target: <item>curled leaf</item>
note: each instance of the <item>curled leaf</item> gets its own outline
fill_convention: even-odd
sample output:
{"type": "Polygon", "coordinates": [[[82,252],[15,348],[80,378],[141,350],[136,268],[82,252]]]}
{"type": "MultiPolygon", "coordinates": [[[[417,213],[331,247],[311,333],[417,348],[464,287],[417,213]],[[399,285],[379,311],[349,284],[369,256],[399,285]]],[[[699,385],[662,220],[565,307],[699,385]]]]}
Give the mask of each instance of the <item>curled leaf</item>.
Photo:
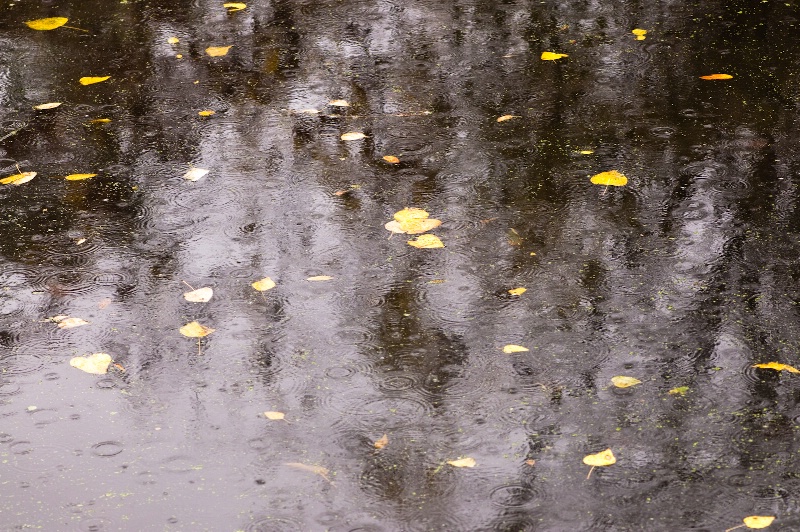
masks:
{"type": "Polygon", "coordinates": [[[611,449],[610,448],[598,453],[588,455],[583,458],[583,463],[593,467],[608,466],[616,463],[616,459],[611,449]]]}
{"type": "Polygon", "coordinates": [[[448,464],[454,467],[463,468],[470,468],[475,467],[476,463],[475,459],[470,457],[466,457],[460,459],[447,461],[447,465],[448,464]]]}
{"type": "Polygon", "coordinates": [[[498,122],[503,122],[516,118],[520,117],[516,115],[502,115],[495,120],[498,122]]]}
{"type": "Polygon", "coordinates": [[[434,235],[428,234],[422,234],[415,240],[406,241],[408,244],[414,247],[422,249],[428,249],[443,248],[445,247],[441,240],[434,235]]]}
{"type": "Polygon", "coordinates": [[[82,357],[75,357],[70,360],[70,365],[85,372],[93,374],[106,374],[108,367],[112,361],[112,357],[106,353],[96,353],[82,357]]]}
{"type": "Polygon", "coordinates": [[[202,325],[196,321],[188,323],[180,328],[179,331],[182,335],[189,337],[195,338],[199,338],[204,337],[214,332],[215,329],[202,325]]]}
{"type": "Polygon", "coordinates": [[[258,281],[252,283],[251,286],[256,290],[261,292],[275,288],[276,284],[270,277],[266,277],[258,281]]]}
{"type": "Polygon", "coordinates": [[[628,183],[627,177],[615,170],[602,172],[591,177],[590,182],[597,185],[612,186],[624,186],[628,183]]]}
{"type": "Polygon", "coordinates": [[[366,137],[365,133],[359,132],[348,132],[341,135],[341,140],[348,141],[360,140],[366,137]]]}
{"type": "Polygon", "coordinates": [[[613,385],[619,388],[625,388],[633,386],[641,383],[641,381],[633,377],[623,376],[614,376],[611,380],[613,385]]]}
{"type": "Polygon", "coordinates": [[[186,301],[199,303],[204,302],[208,302],[212,298],[213,294],[213,289],[210,287],[203,287],[183,294],[186,301]]]}
{"type": "Polygon", "coordinates": [[[530,350],[529,349],[519,345],[510,344],[503,346],[503,352],[507,354],[509,354],[521,352],[527,352],[530,350]]]}
{"type": "Polygon", "coordinates": [[[732,75],[726,74],[719,73],[715,74],[700,76],[700,79],[707,80],[726,80],[731,79],[734,77],[732,75]]]}
{"type": "Polygon", "coordinates": [[[62,26],[68,22],[68,18],[64,17],[52,17],[48,18],[44,18],[24,22],[31,29],[42,31],[52,30],[62,26]]]}
{"type": "Polygon", "coordinates": [[[0,180],[0,184],[7,185],[20,185],[29,181],[33,179],[37,174],[37,172],[25,172],[6,177],[0,180]]]}
{"type": "Polygon", "coordinates": [[[96,176],[98,174],[88,173],[82,173],[78,174],[72,174],[65,176],[65,180],[71,181],[75,181],[89,179],[96,176]]]}
{"type": "Polygon", "coordinates": [[[52,109],[58,107],[63,104],[61,103],[63,102],[50,102],[48,103],[40,104],[33,107],[33,109],[40,110],[45,110],[52,109]]]}
{"type": "Polygon", "coordinates": [[[541,54],[541,59],[550,61],[555,60],[566,57],[568,57],[568,54],[564,54],[551,52],[546,51],[541,54]]]}
{"type": "Polygon", "coordinates": [[[79,80],[79,83],[84,86],[99,83],[108,80],[112,76],[89,76],[85,77],[81,77],[79,80]]]}
{"type": "Polygon", "coordinates": [[[787,371],[793,373],[800,373],[800,371],[792,366],[776,362],[768,362],[770,363],[765,363],[753,365],[753,367],[757,368],[766,369],[771,369],[779,371],[787,371]]]}
{"type": "Polygon", "coordinates": [[[232,45],[227,46],[212,46],[205,49],[205,51],[209,56],[214,57],[219,57],[227,55],[232,45]]]}

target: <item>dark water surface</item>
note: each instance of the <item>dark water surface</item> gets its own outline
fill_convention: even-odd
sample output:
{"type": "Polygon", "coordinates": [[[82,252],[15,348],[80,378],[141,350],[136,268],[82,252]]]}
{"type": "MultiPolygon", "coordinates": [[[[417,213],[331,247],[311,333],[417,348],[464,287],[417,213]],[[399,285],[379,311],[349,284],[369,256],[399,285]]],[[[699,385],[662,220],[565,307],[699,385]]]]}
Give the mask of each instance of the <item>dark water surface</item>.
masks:
{"type": "Polygon", "coordinates": [[[27,184],[0,186],[0,522],[2,530],[332,531],[725,530],[749,515],[776,515],[773,530],[800,530],[800,376],[751,366],[772,361],[800,367],[800,66],[796,1],[254,0],[244,10],[227,14],[221,0],[23,1],[0,6],[0,143],[0,178],[28,170],[39,174],[27,184]],[[417,250],[382,226],[406,206],[423,208],[444,224],[433,231],[446,247],[417,250]],[[91,375],[69,366],[72,356],[108,352],[116,363],[106,375],[91,375]],[[628,186],[608,190],[590,183],[588,176],[614,168],[629,177],[628,186]],[[618,463],[591,473],[582,458],[611,447],[618,463]],[[22,22],[50,16],[69,17],[68,27],[36,32],[22,22]],[[200,345],[178,329],[193,320],[216,329],[200,345]],[[185,283],[215,289],[208,303],[187,303],[185,283]],[[83,317],[90,325],[61,330],[47,317],[83,317]],[[643,381],[633,388],[615,388],[609,379],[622,374],[643,381]],[[250,284],[268,275],[278,286],[260,294],[250,284]],[[211,170],[195,183],[181,178],[193,166],[211,170]],[[208,57],[205,47],[229,45],[226,57],[208,57]],[[446,461],[474,457],[474,468],[455,468],[446,461]],[[556,62],[540,60],[543,50],[570,54],[556,62]],[[81,86],[80,76],[109,76],[104,83],[81,86]],[[525,345],[530,351],[505,355],[505,344],[525,345]],[[698,79],[712,73],[731,74],[727,82],[698,79]],[[86,181],[64,181],[73,173],[97,173],[86,181]],[[363,140],[342,141],[345,132],[364,132],[363,140]],[[32,110],[45,102],[64,102],[55,110],[32,110]],[[285,420],[269,421],[264,411],[284,412],[285,420]],[[378,450],[373,443],[386,433],[389,444],[378,450]],[[634,27],[648,30],[645,40],[635,40],[634,27]]]}

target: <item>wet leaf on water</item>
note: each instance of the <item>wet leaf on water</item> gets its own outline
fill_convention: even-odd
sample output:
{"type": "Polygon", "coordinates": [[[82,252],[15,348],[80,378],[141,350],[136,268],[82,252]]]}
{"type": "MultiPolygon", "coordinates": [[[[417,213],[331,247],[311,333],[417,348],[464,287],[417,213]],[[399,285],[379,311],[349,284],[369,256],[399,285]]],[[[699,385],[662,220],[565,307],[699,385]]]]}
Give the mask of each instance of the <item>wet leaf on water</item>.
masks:
{"type": "Polygon", "coordinates": [[[48,103],[40,104],[33,107],[33,109],[40,110],[45,110],[52,109],[58,107],[63,104],[61,103],[63,102],[50,102],[48,103]]]}
{"type": "Polygon", "coordinates": [[[749,528],[754,529],[761,529],[769,527],[775,519],[775,516],[748,516],[743,519],[744,524],[749,528]]]}
{"type": "Polygon", "coordinates": [[[387,155],[382,157],[383,160],[388,163],[393,164],[399,164],[401,160],[397,157],[392,155],[387,155]]]}
{"type": "Polygon", "coordinates": [[[213,333],[215,329],[202,325],[196,321],[188,323],[180,328],[179,331],[182,335],[193,338],[201,338],[213,333]]]}
{"type": "Polygon", "coordinates": [[[334,278],[332,276],[324,275],[320,275],[318,276],[313,276],[306,279],[308,281],[326,281],[331,280],[334,278]]]}
{"type": "Polygon", "coordinates": [[[99,118],[91,120],[90,121],[89,123],[93,124],[98,123],[108,123],[112,121],[111,119],[107,118],[99,118]]]}
{"type": "Polygon", "coordinates": [[[756,368],[767,369],[771,369],[779,371],[787,371],[793,373],[800,373],[800,371],[792,366],[776,362],[770,362],[768,363],[756,364],[752,366],[756,368]]]}
{"type": "Polygon", "coordinates": [[[44,18],[24,22],[31,29],[42,31],[52,30],[62,26],[68,22],[68,18],[64,17],[52,17],[48,18],[44,18]]]}
{"type": "Polygon", "coordinates": [[[285,414],[281,412],[275,411],[265,411],[264,414],[267,419],[272,420],[284,420],[285,418],[285,414]]]}
{"type": "Polygon", "coordinates": [[[495,120],[498,122],[503,122],[514,119],[520,117],[516,115],[502,115],[495,120]]]}
{"type": "Polygon", "coordinates": [[[624,186],[628,183],[627,177],[615,170],[607,171],[591,176],[591,183],[598,185],[609,186],[624,186]]]}
{"type": "Polygon", "coordinates": [[[388,435],[384,434],[382,437],[374,442],[374,447],[378,449],[382,449],[387,446],[389,442],[388,435]]]}
{"type": "Polygon", "coordinates": [[[104,298],[98,302],[98,309],[104,309],[109,306],[112,302],[113,301],[109,298],[104,298]]]}
{"type": "Polygon", "coordinates": [[[214,46],[208,47],[204,50],[209,56],[214,57],[219,57],[227,55],[232,45],[227,46],[214,46]]]}
{"type": "Polygon", "coordinates": [[[227,12],[231,13],[245,9],[247,7],[245,3],[225,3],[222,5],[230,11],[227,12]]]}
{"type": "Polygon", "coordinates": [[[566,57],[568,57],[568,54],[564,54],[551,52],[546,51],[541,54],[541,59],[550,61],[555,60],[566,57]]]}
{"type": "Polygon", "coordinates": [[[521,235],[517,231],[517,230],[513,228],[509,228],[506,234],[508,238],[509,245],[514,246],[521,246],[523,242],[521,235]]]}
{"type": "Polygon", "coordinates": [[[707,80],[726,80],[734,78],[732,77],[734,76],[727,74],[717,73],[715,74],[700,76],[700,79],[707,80]]]}
{"type": "Polygon", "coordinates": [[[82,85],[89,85],[99,83],[108,80],[112,76],[89,76],[85,77],[81,77],[78,82],[82,85]]]}
{"type": "Polygon", "coordinates": [[[647,30],[643,29],[638,29],[638,28],[632,30],[632,34],[636,36],[636,40],[645,40],[647,32],[647,30]]]}
{"type": "Polygon", "coordinates": [[[415,208],[411,208],[407,207],[397,212],[393,215],[394,219],[400,223],[405,223],[414,220],[425,219],[429,217],[429,213],[423,209],[415,208]]]}
{"type": "Polygon", "coordinates": [[[526,465],[531,466],[535,466],[536,462],[536,461],[532,459],[529,459],[525,461],[526,465]]]}
{"type": "Polygon", "coordinates": [[[588,455],[583,458],[583,463],[594,467],[609,466],[616,463],[616,459],[611,449],[610,448],[598,453],[588,455]]]}
{"type": "Polygon", "coordinates": [[[306,108],[308,109],[303,109],[297,112],[301,114],[314,115],[316,115],[320,113],[320,111],[316,109],[312,108],[306,108]]]}
{"type": "Polygon", "coordinates": [[[459,459],[447,461],[447,465],[448,464],[454,467],[461,468],[471,468],[476,466],[476,459],[469,457],[459,459]]]}
{"type": "Polygon", "coordinates": [[[176,44],[180,42],[180,40],[176,37],[172,36],[167,39],[167,42],[170,44],[176,44]]]}
{"type": "Polygon", "coordinates": [[[589,155],[594,153],[594,151],[592,150],[582,150],[578,152],[582,155],[589,155]]]}
{"type": "Polygon", "coordinates": [[[51,319],[58,324],[58,328],[63,329],[69,329],[89,324],[89,322],[81,318],[62,316],[57,316],[51,319]]]}
{"type": "Polygon", "coordinates": [[[290,462],[285,464],[287,466],[313,473],[320,476],[330,483],[333,484],[333,483],[328,476],[329,470],[323,467],[304,464],[302,463],[290,462]]]}
{"type": "Polygon", "coordinates": [[[508,290],[509,294],[517,296],[521,295],[527,291],[527,289],[523,287],[520,287],[508,290]]]}
{"type": "Polygon", "coordinates": [[[215,111],[213,110],[202,110],[198,112],[198,115],[202,117],[206,117],[211,116],[215,114],[215,111]]]}
{"type": "Polygon", "coordinates": [[[407,241],[408,244],[414,247],[422,249],[428,249],[443,248],[445,247],[441,240],[434,235],[428,234],[422,234],[415,240],[411,240],[407,241]]]}
{"type": "Polygon", "coordinates": [[[208,302],[213,296],[213,289],[210,287],[204,287],[189,292],[185,292],[183,295],[186,301],[200,303],[208,302]]]}
{"type": "Polygon", "coordinates": [[[106,353],[96,353],[81,357],[75,357],[70,360],[70,365],[85,372],[93,374],[106,374],[109,366],[112,361],[112,357],[106,353]]]}
{"type": "Polygon", "coordinates": [[[269,277],[266,277],[258,281],[252,283],[251,286],[256,290],[261,292],[269,290],[275,287],[276,283],[269,277]]]}
{"type": "Polygon", "coordinates": [[[72,174],[65,176],[65,180],[71,181],[75,181],[89,179],[96,176],[98,174],[88,173],[81,173],[77,174],[72,174]]]}
{"type": "Polygon", "coordinates": [[[208,169],[194,167],[190,169],[187,173],[182,176],[186,180],[194,182],[205,176],[205,175],[209,173],[208,169]]]}
{"type": "Polygon", "coordinates": [[[503,352],[507,354],[509,354],[521,352],[527,352],[530,350],[529,349],[519,345],[512,344],[508,344],[503,347],[503,352]]]}
{"type": "Polygon", "coordinates": [[[634,386],[641,383],[641,381],[633,377],[625,376],[615,376],[611,378],[612,384],[619,388],[625,388],[629,387],[634,386]]]}
{"type": "Polygon", "coordinates": [[[76,240],[75,244],[78,245],[80,245],[86,242],[87,239],[85,238],[81,238],[77,240],[76,240]]]}
{"type": "Polygon", "coordinates": [[[6,177],[0,180],[0,184],[7,185],[20,185],[29,181],[33,179],[37,174],[37,172],[25,172],[6,177]]]}
{"type": "Polygon", "coordinates": [[[342,134],[340,138],[345,141],[350,141],[359,140],[365,138],[366,136],[364,133],[360,132],[349,132],[342,134]]]}
{"type": "Polygon", "coordinates": [[[394,219],[383,226],[388,230],[394,233],[407,234],[421,234],[440,226],[442,222],[439,220],[429,218],[429,214],[422,209],[416,208],[405,208],[394,214],[394,219]]]}
{"type": "Polygon", "coordinates": [[[336,99],[338,100],[333,100],[328,103],[328,105],[338,107],[349,107],[350,103],[348,101],[341,99],[336,99]]]}
{"type": "Polygon", "coordinates": [[[679,395],[683,396],[691,389],[687,386],[682,386],[680,387],[676,387],[667,391],[671,395],[679,395]]]}

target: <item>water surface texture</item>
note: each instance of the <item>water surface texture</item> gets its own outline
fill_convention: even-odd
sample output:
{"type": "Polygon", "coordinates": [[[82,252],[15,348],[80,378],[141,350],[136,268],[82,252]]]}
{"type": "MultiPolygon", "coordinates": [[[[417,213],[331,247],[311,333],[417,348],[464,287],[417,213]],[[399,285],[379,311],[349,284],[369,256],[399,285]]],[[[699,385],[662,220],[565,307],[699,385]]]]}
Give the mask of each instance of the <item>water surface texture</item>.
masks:
{"type": "Polygon", "coordinates": [[[89,531],[545,531],[726,530],[751,515],[775,516],[774,530],[800,530],[800,374],[752,367],[770,361],[800,367],[800,59],[796,45],[800,12],[795,1],[256,0],[231,13],[220,0],[24,1],[0,6],[0,178],[37,171],[31,182],[0,186],[0,528],[89,531]],[[424,209],[443,224],[432,231],[445,247],[419,250],[383,227],[404,206],[424,209]],[[91,375],[69,365],[72,358],[99,352],[114,358],[107,374],[91,375]],[[594,186],[589,176],[613,169],[628,176],[624,187],[594,186]],[[583,457],[611,448],[618,461],[590,472],[583,457]],[[67,17],[66,26],[38,32],[23,22],[48,17],[67,17]],[[192,320],[216,330],[199,341],[178,331],[192,320]],[[186,302],[187,285],[215,290],[207,303],[186,302]],[[62,330],[50,318],[67,314],[89,324],[62,330]],[[615,375],[642,381],[629,389],[611,385],[615,375]],[[266,276],[277,286],[261,293],[250,284],[266,276]],[[194,183],[182,177],[193,167],[210,171],[194,183]],[[83,76],[112,76],[99,84],[80,85],[83,76]],[[231,46],[226,55],[211,57],[207,47],[231,46]],[[544,51],[567,54],[558,60],[541,60],[544,51]],[[97,175],[81,181],[63,179],[78,172],[97,175]],[[732,79],[704,80],[699,77],[722,72],[732,79]],[[446,462],[474,458],[471,469],[446,462]],[[361,140],[341,140],[348,131],[365,134],[361,140]],[[504,353],[509,343],[529,350],[504,353]]]}

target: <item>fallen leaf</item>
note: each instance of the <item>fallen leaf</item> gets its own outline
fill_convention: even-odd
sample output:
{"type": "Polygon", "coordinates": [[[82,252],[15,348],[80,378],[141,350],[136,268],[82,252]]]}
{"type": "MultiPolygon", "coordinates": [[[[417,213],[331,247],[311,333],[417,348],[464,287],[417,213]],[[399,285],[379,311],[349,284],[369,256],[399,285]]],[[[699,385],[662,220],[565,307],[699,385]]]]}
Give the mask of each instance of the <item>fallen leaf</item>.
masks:
{"type": "Polygon", "coordinates": [[[320,113],[320,111],[316,109],[312,108],[307,108],[309,109],[303,109],[297,112],[301,114],[315,115],[320,113]]]}
{"type": "Polygon", "coordinates": [[[387,155],[382,157],[383,160],[388,163],[393,164],[399,164],[401,160],[397,157],[392,155],[387,155]]]}
{"type": "Polygon", "coordinates": [[[187,173],[183,175],[183,178],[189,181],[193,182],[198,180],[208,174],[210,170],[201,168],[194,167],[190,169],[187,173]]]}
{"type": "Polygon", "coordinates": [[[534,466],[536,463],[536,461],[532,459],[529,459],[525,461],[526,464],[530,466],[534,466]]]}
{"type": "Polygon", "coordinates": [[[85,372],[93,374],[106,374],[109,366],[112,361],[112,357],[106,353],[95,353],[82,357],[75,357],[70,360],[70,365],[85,372]]]}
{"type": "Polygon", "coordinates": [[[687,386],[680,386],[682,387],[677,387],[669,390],[668,393],[672,395],[679,395],[683,396],[684,395],[688,392],[690,388],[687,386]]]}
{"type": "Polygon", "coordinates": [[[58,107],[63,104],[61,103],[63,102],[50,102],[48,103],[40,104],[33,107],[33,109],[39,110],[43,110],[52,109],[58,107]]]}
{"type": "Polygon", "coordinates": [[[462,468],[466,467],[471,468],[476,465],[476,460],[470,457],[466,457],[460,459],[447,461],[447,465],[448,464],[455,467],[462,468]]]}
{"type": "Polygon", "coordinates": [[[395,220],[401,223],[405,223],[413,220],[424,219],[429,218],[429,213],[423,209],[415,208],[411,208],[407,207],[395,213],[393,216],[395,220]]]}
{"type": "Polygon", "coordinates": [[[91,120],[90,121],[89,123],[108,123],[112,121],[111,119],[107,118],[100,118],[91,120]]]}
{"type": "Polygon", "coordinates": [[[351,141],[358,140],[365,138],[366,136],[364,133],[360,132],[349,132],[341,135],[341,140],[347,141],[351,141]]]}
{"type": "Polygon", "coordinates": [[[636,36],[636,40],[645,40],[647,32],[647,30],[643,29],[637,29],[639,28],[631,30],[633,31],[631,32],[636,36]]]}
{"type": "Polygon", "coordinates": [[[97,76],[93,77],[90,76],[86,77],[81,77],[78,82],[82,85],[89,85],[99,83],[108,80],[112,76],[97,76]]]}
{"type": "Polygon", "coordinates": [[[336,196],[341,196],[351,191],[349,190],[342,189],[335,191],[333,194],[336,196]]]}
{"type": "Polygon", "coordinates": [[[124,367],[121,365],[117,363],[114,363],[114,367],[115,367],[121,371],[124,372],[126,371],[124,367]]]}
{"type": "Polygon", "coordinates": [[[643,382],[633,377],[623,376],[614,376],[611,380],[615,387],[621,388],[625,388],[629,387],[634,386],[643,382]]]}
{"type": "Polygon", "coordinates": [[[568,54],[563,54],[559,53],[549,52],[546,51],[541,54],[541,59],[544,60],[550,60],[548,61],[556,60],[561,58],[568,57],[568,54]]]}
{"type": "Polygon", "coordinates": [[[252,283],[251,286],[256,290],[261,292],[275,288],[276,284],[270,277],[266,277],[258,281],[252,283]]]}
{"type": "Polygon", "coordinates": [[[97,305],[99,309],[104,309],[109,306],[112,302],[113,301],[109,298],[105,298],[100,301],[99,300],[98,305],[97,305]]]}
{"type": "Polygon", "coordinates": [[[341,99],[336,99],[338,100],[333,100],[328,103],[328,105],[338,107],[349,107],[350,103],[348,101],[341,99]]]}
{"type": "Polygon", "coordinates": [[[79,238],[75,243],[76,245],[80,245],[86,242],[87,239],[85,238],[79,238]]]}
{"type": "Polygon", "coordinates": [[[326,281],[331,280],[334,278],[331,276],[324,275],[320,275],[318,276],[313,276],[306,279],[308,281],[326,281]]]}
{"type": "Polygon", "coordinates": [[[522,287],[512,289],[508,290],[508,293],[512,295],[518,296],[526,292],[527,290],[526,288],[522,287]]]}
{"type": "Polygon", "coordinates": [[[204,302],[208,302],[212,298],[213,294],[213,289],[210,287],[204,287],[189,292],[185,292],[183,295],[186,301],[199,303],[204,302]]]}
{"type": "Polygon", "coordinates": [[[247,7],[246,4],[242,3],[224,3],[223,6],[229,10],[228,12],[230,13],[245,9],[247,7]]]}
{"type": "Polygon", "coordinates": [[[33,179],[37,174],[37,172],[25,172],[6,177],[0,180],[0,184],[7,185],[20,185],[29,181],[33,179]]]}
{"type": "Polygon", "coordinates": [[[767,363],[753,365],[753,367],[758,368],[767,369],[771,369],[779,371],[783,371],[784,370],[793,373],[800,373],[800,371],[792,366],[776,362],[771,362],[767,363]]]}
{"type": "Polygon", "coordinates": [[[414,247],[422,249],[426,249],[443,248],[445,247],[441,240],[434,235],[428,234],[422,234],[415,240],[411,240],[407,241],[408,244],[414,247]]]}
{"type": "Polygon", "coordinates": [[[579,153],[582,155],[589,155],[594,153],[594,151],[592,150],[581,150],[579,153]]]}
{"type": "Polygon", "coordinates": [[[517,231],[517,230],[513,228],[509,228],[507,232],[508,241],[509,245],[516,246],[521,246],[523,242],[521,235],[517,231]]]}
{"type": "Polygon", "coordinates": [[[215,111],[213,110],[202,110],[198,112],[199,117],[200,116],[205,117],[211,116],[215,114],[215,111]]]}
{"type": "Polygon", "coordinates": [[[516,115],[504,115],[499,117],[495,120],[498,122],[502,122],[510,120],[516,118],[520,117],[516,115]]]}
{"type": "Polygon", "coordinates": [[[748,516],[743,519],[744,525],[751,529],[761,529],[769,527],[771,525],[775,518],[774,516],[748,516]]]}
{"type": "Polygon", "coordinates": [[[188,323],[180,328],[179,331],[182,335],[189,337],[195,338],[199,338],[204,337],[214,332],[215,329],[202,325],[196,321],[188,323]]]}
{"type": "Polygon", "coordinates": [[[65,180],[71,181],[75,181],[89,179],[96,176],[98,174],[79,173],[81,174],[72,174],[65,176],[65,180]]]}
{"type": "Polygon", "coordinates": [[[265,411],[264,414],[267,419],[272,420],[284,420],[285,418],[285,414],[281,412],[275,411],[265,411]]]}
{"type": "Polygon", "coordinates": [[[388,435],[384,434],[380,439],[376,440],[373,444],[375,448],[380,449],[384,448],[389,442],[388,435]]]}
{"type": "Polygon", "coordinates": [[[446,280],[444,279],[434,279],[429,281],[428,280],[428,284],[441,284],[446,282],[446,280]]]}
{"type": "Polygon", "coordinates": [[[595,467],[608,466],[616,463],[616,459],[611,449],[610,448],[598,453],[588,455],[583,458],[583,463],[590,466],[595,467]]]}
{"type": "Polygon", "coordinates": [[[170,44],[176,44],[180,42],[178,38],[173,36],[167,39],[167,42],[170,44]]]}
{"type": "Polygon", "coordinates": [[[602,172],[591,177],[590,182],[597,185],[612,186],[624,186],[628,183],[627,177],[615,170],[602,172]]]}
{"type": "Polygon", "coordinates": [[[732,75],[726,74],[721,74],[717,73],[719,74],[714,74],[702,76],[700,76],[700,79],[707,80],[726,80],[731,79],[734,77],[732,75]]]}
{"type": "Polygon", "coordinates": [[[49,17],[51,18],[46,18],[27,21],[25,23],[29,28],[41,31],[52,30],[62,26],[68,22],[68,18],[64,17],[49,17]]]}
{"type": "Polygon", "coordinates": [[[227,46],[214,46],[206,48],[205,51],[209,56],[214,57],[218,57],[227,55],[232,45],[227,46]]]}
{"type": "Polygon", "coordinates": [[[53,318],[53,320],[57,322],[58,328],[63,329],[69,329],[89,324],[90,323],[86,321],[81,318],[69,317],[64,317],[58,316],[59,319],[53,318]]]}
{"type": "Polygon", "coordinates": [[[530,350],[529,349],[519,345],[510,344],[503,346],[503,351],[504,353],[509,354],[520,352],[527,352],[530,350]]]}
{"type": "Polygon", "coordinates": [[[415,219],[402,223],[395,220],[386,223],[384,227],[391,232],[401,234],[419,234],[424,233],[440,226],[442,222],[436,219],[428,218],[426,219],[415,219]]]}
{"type": "Polygon", "coordinates": [[[316,474],[320,476],[330,483],[333,484],[333,483],[328,476],[329,470],[323,467],[319,466],[314,466],[301,463],[289,462],[291,463],[285,463],[285,465],[298,469],[302,470],[316,474]]]}

